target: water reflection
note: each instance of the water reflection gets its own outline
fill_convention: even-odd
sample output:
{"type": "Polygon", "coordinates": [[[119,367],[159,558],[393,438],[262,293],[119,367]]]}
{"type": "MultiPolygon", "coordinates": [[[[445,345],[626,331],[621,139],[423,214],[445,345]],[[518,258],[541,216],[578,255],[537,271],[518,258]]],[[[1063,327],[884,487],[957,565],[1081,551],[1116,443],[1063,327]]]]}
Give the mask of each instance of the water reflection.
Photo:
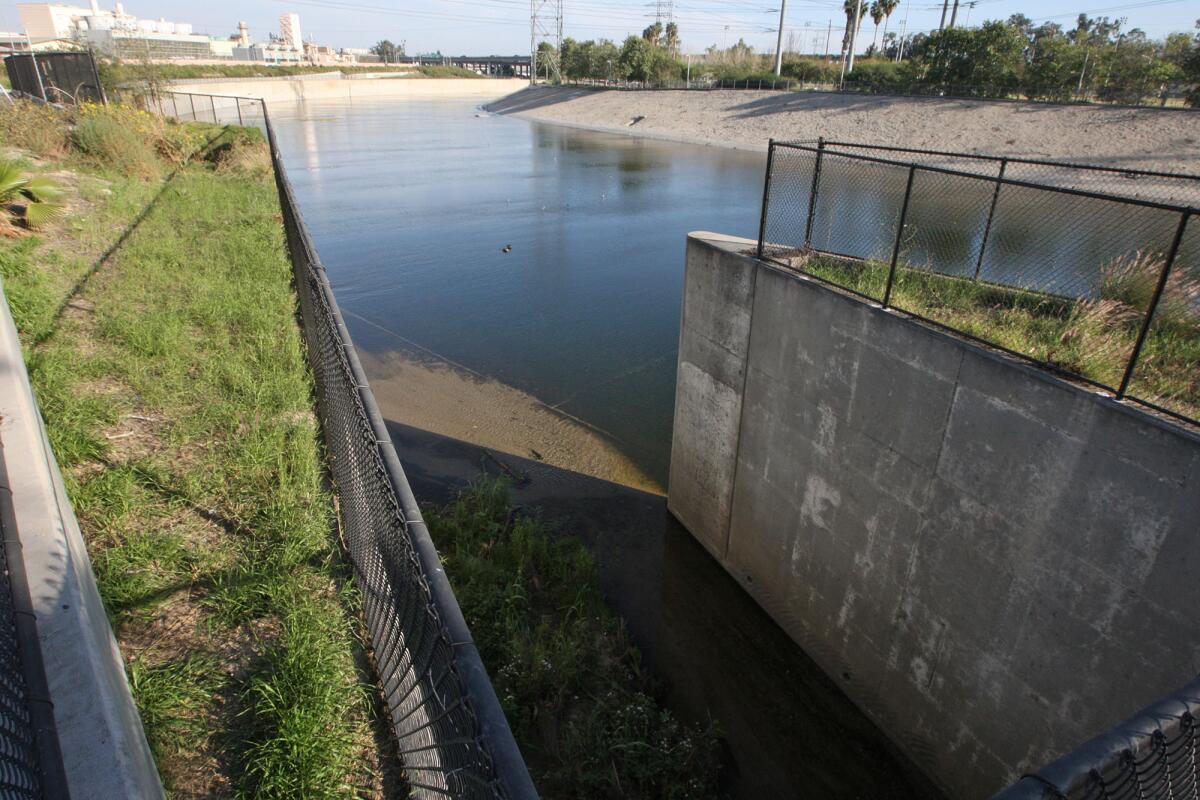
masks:
{"type": "MultiPolygon", "coordinates": [[[[690,230],[705,229],[749,236],[756,234],[765,156],[529,123],[518,118],[477,116],[471,100],[389,102],[313,102],[271,112],[302,208],[343,307],[446,358],[529,393],[607,433],[647,473],[665,483],[668,463],[685,239],[690,230]]],[[[374,328],[350,322],[358,346],[386,353],[394,341],[374,328]]]]}

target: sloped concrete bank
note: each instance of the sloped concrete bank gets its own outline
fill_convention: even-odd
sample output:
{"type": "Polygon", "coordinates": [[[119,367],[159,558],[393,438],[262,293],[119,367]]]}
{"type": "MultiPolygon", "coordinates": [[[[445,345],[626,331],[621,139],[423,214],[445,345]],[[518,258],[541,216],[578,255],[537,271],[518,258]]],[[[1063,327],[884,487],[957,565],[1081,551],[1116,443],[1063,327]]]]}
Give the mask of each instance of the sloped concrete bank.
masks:
{"type": "Polygon", "coordinates": [[[794,140],[819,138],[961,152],[1000,154],[1012,157],[1068,159],[1133,168],[1194,172],[1200,159],[1200,112],[1194,110],[1061,105],[999,101],[807,92],[719,90],[709,91],[628,91],[549,87],[526,88],[487,105],[493,113],[514,114],[539,121],[654,138],[765,151],[769,139],[794,140]]]}
{"type": "Polygon", "coordinates": [[[750,240],[704,233],[689,236],[668,508],[876,723],[956,797],[983,798],[1194,678],[1200,660],[1200,580],[1200,436],[1036,369],[753,258],[750,240]]]}
{"type": "Polygon", "coordinates": [[[309,100],[391,98],[395,99],[457,97],[495,98],[515,92],[529,83],[526,79],[414,78],[404,77],[354,80],[328,77],[300,78],[257,78],[191,81],[180,81],[172,84],[171,89],[182,92],[259,98],[269,102],[291,102],[309,100]]]}

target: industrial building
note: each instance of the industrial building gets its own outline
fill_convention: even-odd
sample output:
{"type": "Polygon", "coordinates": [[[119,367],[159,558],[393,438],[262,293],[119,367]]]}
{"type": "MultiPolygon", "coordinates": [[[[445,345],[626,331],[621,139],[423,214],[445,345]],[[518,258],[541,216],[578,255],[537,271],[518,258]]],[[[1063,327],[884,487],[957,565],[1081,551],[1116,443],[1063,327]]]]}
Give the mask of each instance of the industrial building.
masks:
{"type": "Polygon", "coordinates": [[[47,3],[18,3],[17,8],[25,33],[35,49],[60,48],[65,44],[92,48],[102,55],[131,60],[168,61],[183,60],[238,61],[284,64],[310,63],[335,65],[356,63],[353,55],[303,41],[298,13],[287,13],[280,16],[280,34],[269,34],[268,42],[258,43],[251,41],[246,22],[239,22],[236,35],[216,37],[194,32],[191,23],[140,18],[125,11],[123,3],[117,2],[112,10],[101,9],[97,0],[92,0],[88,7],[47,3]]]}

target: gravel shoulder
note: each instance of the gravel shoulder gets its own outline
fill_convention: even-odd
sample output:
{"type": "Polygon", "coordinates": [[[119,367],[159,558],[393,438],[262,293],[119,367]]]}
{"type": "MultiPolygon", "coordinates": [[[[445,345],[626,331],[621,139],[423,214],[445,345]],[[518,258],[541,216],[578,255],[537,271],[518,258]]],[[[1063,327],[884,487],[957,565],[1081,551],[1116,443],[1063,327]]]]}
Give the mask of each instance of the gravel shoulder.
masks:
{"type": "Polygon", "coordinates": [[[1180,109],[1105,107],[919,97],[846,95],[833,93],[716,90],[712,91],[628,91],[540,87],[524,89],[485,106],[492,113],[515,114],[539,121],[654,138],[764,151],[769,139],[826,139],[1033,158],[1071,159],[1122,167],[1200,173],[1200,112],[1180,109]]]}

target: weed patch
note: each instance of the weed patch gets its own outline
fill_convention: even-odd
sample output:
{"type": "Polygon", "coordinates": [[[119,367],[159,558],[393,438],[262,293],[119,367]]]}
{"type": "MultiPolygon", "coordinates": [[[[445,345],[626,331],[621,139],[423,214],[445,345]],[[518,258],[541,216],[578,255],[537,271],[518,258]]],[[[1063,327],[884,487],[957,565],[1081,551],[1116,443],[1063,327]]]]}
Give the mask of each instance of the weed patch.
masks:
{"type": "Polygon", "coordinates": [[[656,701],[654,684],[620,622],[608,609],[599,590],[595,564],[579,540],[553,536],[543,521],[515,513],[509,503],[507,485],[503,481],[478,483],[445,509],[427,509],[425,516],[480,652],[540,791],[547,797],[596,798],[697,798],[717,796],[716,731],[684,724],[656,701]]]}

